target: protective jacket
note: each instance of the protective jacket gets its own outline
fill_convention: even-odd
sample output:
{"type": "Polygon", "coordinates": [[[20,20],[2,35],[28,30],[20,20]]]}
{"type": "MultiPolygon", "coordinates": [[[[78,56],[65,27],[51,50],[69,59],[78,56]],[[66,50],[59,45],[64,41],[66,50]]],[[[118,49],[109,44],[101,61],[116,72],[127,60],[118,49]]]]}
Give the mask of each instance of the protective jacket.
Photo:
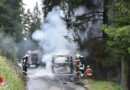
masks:
{"type": "Polygon", "coordinates": [[[28,57],[24,57],[23,60],[22,64],[23,70],[23,74],[26,75],[27,75],[27,71],[28,63],[28,57]]]}

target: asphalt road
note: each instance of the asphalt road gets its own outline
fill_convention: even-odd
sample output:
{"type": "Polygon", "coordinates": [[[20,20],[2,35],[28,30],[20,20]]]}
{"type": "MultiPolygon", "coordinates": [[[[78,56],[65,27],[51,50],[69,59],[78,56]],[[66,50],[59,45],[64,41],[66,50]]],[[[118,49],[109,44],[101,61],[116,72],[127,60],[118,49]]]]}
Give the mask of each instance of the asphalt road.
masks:
{"type": "MultiPolygon", "coordinates": [[[[61,76],[54,75],[48,72],[48,71],[41,68],[36,68],[38,69],[30,69],[28,70],[28,74],[27,79],[28,77],[27,82],[27,90],[88,90],[84,88],[85,87],[77,84],[74,83],[76,82],[72,82],[68,80],[64,79],[66,78],[61,78],[64,76],[60,75],[61,76]]],[[[68,77],[68,75],[67,75],[63,77],[68,77]]]]}

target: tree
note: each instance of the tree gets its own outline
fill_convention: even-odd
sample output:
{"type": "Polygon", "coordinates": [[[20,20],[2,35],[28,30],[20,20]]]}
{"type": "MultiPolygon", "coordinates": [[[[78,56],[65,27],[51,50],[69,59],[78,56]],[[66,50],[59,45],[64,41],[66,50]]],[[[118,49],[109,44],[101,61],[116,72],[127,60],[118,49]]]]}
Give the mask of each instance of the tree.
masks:
{"type": "MultiPolygon", "coordinates": [[[[68,31],[72,32],[73,33],[73,37],[74,41],[78,43],[79,45],[79,47],[82,43],[82,41],[80,35],[87,31],[87,27],[89,26],[87,26],[89,21],[92,21],[93,23],[97,21],[98,20],[103,20],[101,19],[95,19],[95,16],[98,15],[102,14],[104,12],[97,11],[96,8],[100,8],[98,7],[102,5],[100,3],[101,1],[99,0],[98,4],[96,4],[95,5],[94,0],[55,0],[57,1],[53,0],[43,0],[43,5],[44,5],[43,7],[44,17],[46,17],[47,13],[52,10],[53,7],[58,6],[64,11],[64,13],[65,17],[63,18],[62,18],[67,26],[68,31]],[[75,14],[74,13],[79,6],[83,6],[88,9],[90,9],[91,12],[85,13],[79,16],[75,16],[75,14]]],[[[84,42],[85,42],[89,39],[87,38],[86,37],[84,42]]],[[[68,38],[67,36],[66,38],[68,38]]]]}
{"type": "Polygon", "coordinates": [[[11,1],[7,0],[2,0],[0,3],[0,9],[1,7],[0,16],[0,27],[1,27],[5,28],[3,30],[5,31],[2,31],[8,34],[13,36],[14,38],[15,36],[15,41],[18,42],[23,39],[21,38],[23,37],[19,37],[22,36],[22,32],[21,34],[22,30],[21,19],[20,13],[21,15],[21,8],[22,4],[21,6],[22,0],[16,0],[18,1],[14,0],[9,0],[11,1]]]}
{"type": "Polygon", "coordinates": [[[26,38],[30,37],[30,31],[32,20],[32,12],[31,14],[30,9],[28,9],[27,12],[23,11],[22,20],[23,18],[22,22],[24,27],[24,37],[26,38]]]}
{"type": "Polygon", "coordinates": [[[40,29],[41,25],[41,13],[38,6],[38,3],[36,3],[36,4],[32,13],[33,13],[32,16],[32,21],[30,27],[30,38],[32,34],[35,30],[40,29]]]}
{"type": "Polygon", "coordinates": [[[2,49],[3,55],[4,55],[8,57],[8,58],[12,57],[17,56],[16,54],[18,49],[17,44],[18,43],[23,40],[23,36],[22,32],[23,28],[21,23],[22,19],[20,15],[21,15],[22,11],[21,10],[22,4],[22,0],[1,0],[0,3],[0,42],[1,40],[0,47],[1,51],[2,49]]]}
{"type": "Polygon", "coordinates": [[[108,15],[110,16],[112,21],[112,25],[110,26],[105,25],[104,27],[105,33],[109,35],[107,43],[109,51],[110,52],[115,56],[117,56],[113,58],[121,60],[121,84],[124,90],[130,90],[130,85],[129,87],[130,81],[130,65],[129,67],[130,61],[130,39],[129,41],[130,37],[130,9],[129,11],[130,7],[130,1],[128,0],[118,0],[117,2],[110,6],[112,7],[108,9],[114,13],[112,15],[108,15]]]}
{"type": "Polygon", "coordinates": [[[44,15],[44,17],[46,17],[48,13],[48,12],[52,10],[54,6],[59,5],[60,5],[61,0],[42,0],[43,6],[43,10],[42,8],[44,15]]]}
{"type": "Polygon", "coordinates": [[[23,20],[24,29],[25,37],[27,38],[31,38],[31,36],[34,31],[38,29],[40,29],[41,25],[41,15],[40,11],[38,7],[38,3],[37,2],[35,7],[34,8],[32,13],[29,8],[26,13],[25,10],[23,14],[22,17],[23,15],[23,19],[22,22],[23,20]]]}
{"type": "Polygon", "coordinates": [[[24,54],[26,54],[28,50],[34,50],[38,49],[38,45],[37,42],[32,39],[32,33],[38,29],[40,29],[41,25],[41,13],[39,9],[38,3],[37,2],[32,12],[31,12],[29,8],[26,13],[25,9],[24,11],[24,7],[22,10],[23,10],[22,16],[22,20],[23,28],[24,36],[25,40],[24,40],[19,44],[19,48],[21,51],[21,53],[18,53],[21,58],[24,54]],[[24,47],[24,51],[23,49],[24,47]]]}

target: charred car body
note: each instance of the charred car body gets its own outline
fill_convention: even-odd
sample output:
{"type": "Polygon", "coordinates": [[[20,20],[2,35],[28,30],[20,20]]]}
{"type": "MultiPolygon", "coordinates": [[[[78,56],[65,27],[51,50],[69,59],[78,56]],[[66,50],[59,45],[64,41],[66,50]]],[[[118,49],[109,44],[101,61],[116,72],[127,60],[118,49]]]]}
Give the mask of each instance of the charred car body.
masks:
{"type": "Polygon", "coordinates": [[[73,72],[73,64],[72,57],[68,55],[54,55],[52,58],[52,68],[51,66],[52,70],[52,73],[55,74],[72,74],[73,72]]]}
{"type": "MultiPolygon", "coordinates": [[[[77,63],[80,63],[80,61],[77,62],[75,59],[75,63],[73,61],[71,56],[67,55],[54,55],[52,58],[52,66],[51,64],[52,73],[56,75],[58,78],[71,81],[78,81],[83,77],[81,76],[82,72],[81,73],[80,68],[79,64],[75,64],[77,63]],[[78,65],[78,69],[77,67],[78,65]]],[[[92,72],[93,72],[90,67],[89,69],[87,68],[83,74],[85,77],[85,78],[89,76],[92,76],[92,72]]]]}
{"type": "Polygon", "coordinates": [[[54,55],[52,58],[52,63],[51,67],[52,69],[52,73],[59,79],[65,81],[72,81],[72,82],[77,80],[77,73],[75,73],[75,68],[73,67],[75,67],[71,56],[67,55],[54,55]]]}
{"type": "Polygon", "coordinates": [[[28,51],[28,63],[29,67],[34,67],[34,68],[39,66],[41,63],[41,52],[39,50],[36,50],[32,51],[28,51]]]}

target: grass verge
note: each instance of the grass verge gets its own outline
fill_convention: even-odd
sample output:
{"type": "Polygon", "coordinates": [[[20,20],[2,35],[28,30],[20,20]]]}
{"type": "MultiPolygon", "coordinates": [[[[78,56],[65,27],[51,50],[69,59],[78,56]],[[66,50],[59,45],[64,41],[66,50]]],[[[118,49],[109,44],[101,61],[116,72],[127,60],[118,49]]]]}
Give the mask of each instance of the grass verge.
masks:
{"type": "Polygon", "coordinates": [[[118,84],[111,81],[101,81],[93,80],[89,79],[88,82],[88,83],[90,86],[90,90],[123,90],[119,84],[118,86],[118,84]]]}
{"type": "Polygon", "coordinates": [[[24,90],[24,84],[23,80],[21,80],[19,76],[16,72],[10,65],[8,62],[8,60],[4,57],[0,56],[0,78],[1,76],[6,84],[6,86],[4,87],[0,87],[0,90],[24,90]]]}

